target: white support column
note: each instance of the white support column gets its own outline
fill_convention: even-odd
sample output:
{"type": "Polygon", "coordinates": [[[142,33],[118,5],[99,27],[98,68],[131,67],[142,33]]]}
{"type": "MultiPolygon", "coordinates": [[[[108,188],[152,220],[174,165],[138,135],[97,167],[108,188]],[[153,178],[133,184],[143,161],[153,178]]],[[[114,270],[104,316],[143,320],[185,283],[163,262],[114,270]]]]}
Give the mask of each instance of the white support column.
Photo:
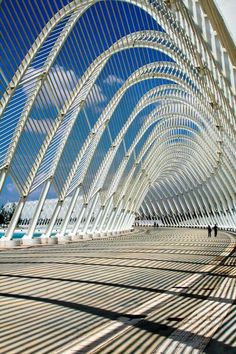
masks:
{"type": "Polygon", "coordinates": [[[130,217],[130,211],[128,211],[124,220],[124,230],[128,230],[128,224],[130,217]]]}
{"type": "Polygon", "coordinates": [[[70,218],[75,206],[77,200],[79,195],[80,189],[81,188],[77,188],[75,191],[70,203],[70,204],[64,219],[59,233],[60,236],[64,236],[65,233],[69,222],[70,218]]]}
{"type": "Polygon", "coordinates": [[[126,228],[126,223],[129,216],[129,211],[128,211],[125,213],[124,214],[121,224],[122,231],[124,231],[126,228]]]}
{"type": "Polygon", "coordinates": [[[104,230],[102,230],[106,233],[107,233],[111,222],[113,219],[113,206],[112,208],[110,207],[106,217],[107,221],[107,222],[103,227],[104,230]]]}
{"type": "Polygon", "coordinates": [[[99,227],[99,232],[103,232],[103,227],[107,217],[107,215],[110,209],[112,201],[112,196],[109,201],[105,207],[101,222],[100,226],[99,227]]]}
{"type": "Polygon", "coordinates": [[[11,220],[9,226],[5,235],[5,239],[10,240],[11,240],[15,229],[21,214],[23,208],[25,204],[26,197],[21,197],[17,205],[11,220]]]}
{"type": "Polygon", "coordinates": [[[6,170],[5,168],[1,170],[0,177],[0,193],[1,191],[3,186],[6,178],[7,172],[7,168],[6,170]]]}
{"type": "Polygon", "coordinates": [[[120,214],[117,221],[117,229],[120,233],[121,229],[120,228],[121,222],[124,216],[125,209],[121,209],[120,214]]]}
{"type": "Polygon", "coordinates": [[[117,223],[117,231],[121,231],[121,226],[125,215],[124,211],[125,213],[125,209],[122,209],[117,223]]]}
{"type": "Polygon", "coordinates": [[[82,230],[84,234],[87,232],[89,225],[91,217],[94,211],[97,204],[98,199],[99,195],[99,193],[97,193],[93,201],[92,199],[91,202],[92,204],[87,216],[87,219],[85,223],[84,229],[82,230]]]}
{"type": "Polygon", "coordinates": [[[81,221],[84,215],[87,208],[87,204],[83,204],[82,209],[78,218],[76,222],[72,231],[72,235],[76,235],[80,226],[81,221]]]}
{"type": "Polygon", "coordinates": [[[116,224],[120,216],[121,208],[122,200],[120,200],[120,202],[118,204],[117,210],[115,211],[113,221],[111,223],[110,227],[110,231],[115,232],[118,230],[114,229],[115,222],[116,224]]]}
{"type": "Polygon", "coordinates": [[[57,203],[57,204],[53,212],[50,222],[46,231],[45,234],[46,237],[50,237],[51,234],[57,218],[61,209],[63,202],[64,201],[59,200],[57,203]]]}
{"type": "Polygon", "coordinates": [[[91,232],[93,235],[96,230],[96,228],[102,216],[104,208],[104,206],[101,206],[101,209],[100,209],[96,219],[95,218],[95,222],[92,228],[91,232]]]}
{"type": "Polygon", "coordinates": [[[172,217],[174,220],[176,227],[179,223],[179,222],[175,214],[173,214],[172,217]]]}
{"type": "Polygon", "coordinates": [[[125,209],[123,217],[121,221],[120,226],[121,231],[125,231],[126,229],[126,225],[127,219],[129,216],[129,212],[126,210],[125,209]]]}
{"type": "Polygon", "coordinates": [[[119,228],[118,228],[122,212],[122,208],[120,206],[119,210],[117,210],[116,216],[114,220],[112,225],[112,229],[115,231],[119,231],[119,228]]]}
{"type": "Polygon", "coordinates": [[[109,232],[112,231],[111,226],[114,220],[114,218],[116,214],[116,208],[113,208],[112,212],[111,210],[111,214],[105,229],[105,232],[109,232]]]}
{"type": "Polygon", "coordinates": [[[45,184],[42,191],[38,202],[35,209],[34,214],[28,229],[27,234],[23,237],[25,238],[32,239],[41,211],[43,206],[51,184],[51,179],[48,179],[45,184]]]}
{"type": "Polygon", "coordinates": [[[131,211],[130,214],[129,218],[127,222],[127,229],[131,229],[132,224],[134,219],[135,218],[133,213],[131,211]]]}

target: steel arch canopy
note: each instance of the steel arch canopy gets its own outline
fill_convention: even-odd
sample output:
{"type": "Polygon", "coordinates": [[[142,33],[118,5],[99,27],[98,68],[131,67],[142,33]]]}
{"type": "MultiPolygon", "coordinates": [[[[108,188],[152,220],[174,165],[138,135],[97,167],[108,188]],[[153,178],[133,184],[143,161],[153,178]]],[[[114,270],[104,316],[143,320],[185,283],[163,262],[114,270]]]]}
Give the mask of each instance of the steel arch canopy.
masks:
{"type": "Polygon", "coordinates": [[[17,2],[10,16],[7,1],[3,0],[2,4],[4,33],[3,48],[3,69],[1,74],[0,165],[0,190],[4,196],[10,179],[18,190],[19,200],[5,235],[6,239],[11,240],[18,224],[33,195],[38,196],[28,221],[25,239],[32,240],[43,211],[47,209],[50,194],[54,197],[54,206],[43,224],[44,237],[49,237],[59,229],[58,237],[108,233],[130,230],[137,215],[155,218],[164,225],[199,226],[216,223],[223,227],[236,228],[236,135],[235,64],[232,58],[232,48],[225,49],[221,34],[215,32],[216,25],[200,0],[177,1],[157,0],[39,0],[37,6],[32,4],[31,11],[24,11],[28,1],[17,2]]]}

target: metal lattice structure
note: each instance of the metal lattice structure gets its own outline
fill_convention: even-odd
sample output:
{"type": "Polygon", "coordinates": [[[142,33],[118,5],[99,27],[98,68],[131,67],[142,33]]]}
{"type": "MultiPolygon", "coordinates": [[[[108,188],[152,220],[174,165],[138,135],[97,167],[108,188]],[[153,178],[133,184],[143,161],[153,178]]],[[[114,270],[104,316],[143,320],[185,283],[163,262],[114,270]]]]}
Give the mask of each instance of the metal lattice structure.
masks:
{"type": "Polygon", "coordinates": [[[4,186],[7,176],[11,176],[19,193],[19,201],[5,237],[11,239],[27,199],[36,189],[41,191],[27,231],[27,238],[32,239],[49,191],[54,190],[57,200],[45,232],[47,238],[52,234],[66,199],[59,235],[117,232],[130,229],[136,217],[158,218],[164,225],[199,226],[216,223],[226,227],[236,228],[236,143],[236,66],[235,47],[224,25],[219,25],[221,18],[213,1],[187,0],[75,0],[3,1],[0,8],[3,33],[3,68],[1,72],[0,167],[0,190],[4,186]],[[79,210],[72,220],[73,210],[79,210]]]}

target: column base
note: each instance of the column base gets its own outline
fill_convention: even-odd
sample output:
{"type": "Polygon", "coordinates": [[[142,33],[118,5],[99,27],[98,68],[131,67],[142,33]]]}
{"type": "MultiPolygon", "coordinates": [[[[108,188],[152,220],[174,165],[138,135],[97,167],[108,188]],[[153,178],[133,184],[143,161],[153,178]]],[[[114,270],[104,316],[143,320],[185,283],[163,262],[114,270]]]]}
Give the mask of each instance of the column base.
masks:
{"type": "Polygon", "coordinates": [[[21,246],[22,242],[21,243],[21,239],[16,239],[8,240],[4,237],[3,236],[0,240],[0,248],[13,248],[21,246]]]}
{"type": "Polygon", "coordinates": [[[63,235],[57,234],[56,236],[58,239],[58,244],[66,244],[72,241],[72,236],[70,235],[63,235]]]}
{"type": "Polygon", "coordinates": [[[48,240],[48,245],[53,245],[58,244],[58,238],[55,236],[51,237],[49,237],[48,240]]]}
{"type": "Polygon", "coordinates": [[[100,232],[100,236],[103,238],[107,237],[107,232],[100,232]]]}
{"type": "Polygon", "coordinates": [[[72,240],[73,242],[77,242],[82,240],[83,239],[82,235],[78,234],[71,234],[72,240]]]}
{"type": "Polygon", "coordinates": [[[89,240],[93,238],[92,235],[93,234],[86,233],[82,235],[82,239],[89,240]]]}
{"type": "Polygon", "coordinates": [[[93,239],[97,239],[101,238],[101,234],[99,233],[94,233],[92,236],[93,239]]]}
{"type": "Polygon", "coordinates": [[[41,244],[41,239],[40,237],[36,238],[30,238],[26,235],[22,237],[22,243],[23,245],[32,246],[41,244]]]}
{"type": "Polygon", "coordinates": [[[42,234],[40,238],[41,240],[41,244],[48,244],[48,240],[50,238],[44,234],[42,234]]]}

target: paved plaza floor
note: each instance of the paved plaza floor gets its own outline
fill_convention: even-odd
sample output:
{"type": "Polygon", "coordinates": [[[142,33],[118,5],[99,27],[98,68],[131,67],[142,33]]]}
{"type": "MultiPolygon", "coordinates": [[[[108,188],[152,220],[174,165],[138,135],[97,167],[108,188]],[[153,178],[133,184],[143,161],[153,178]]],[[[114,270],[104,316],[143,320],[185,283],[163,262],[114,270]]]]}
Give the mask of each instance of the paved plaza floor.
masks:
{"type": "Polygon", "coordinates": [[[147,229],[137,230],[132,234],[104,239],[98,239],[63,245],[47,246],[40,246],[22,249],[0,251],[0,353],[91,353],[140,354],[163,353],[169,354],[188,353],[236,353],[236,250],[236,238],[228,233],[220,232],[217,237],[208,238],[206,230],[168,228],[170,229],[147,229]]]}

